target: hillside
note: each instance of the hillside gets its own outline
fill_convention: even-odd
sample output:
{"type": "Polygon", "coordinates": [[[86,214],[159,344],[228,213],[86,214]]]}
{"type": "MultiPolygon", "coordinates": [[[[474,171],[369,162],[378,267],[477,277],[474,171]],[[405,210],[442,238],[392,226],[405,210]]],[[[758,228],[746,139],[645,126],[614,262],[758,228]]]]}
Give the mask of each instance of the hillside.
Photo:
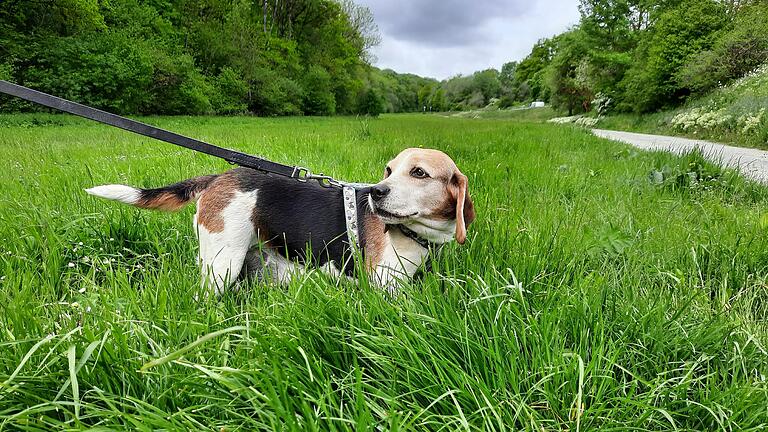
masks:
{"type": "Polygon", "coordinates": [[[768,148],[768,89],[768,64],[765,64],[733,83],[716,89],[701,98],[694,99],[680,108],[647,115],[634,115],[630,114],[609,116],[599,120],[597,126],[601,128],[680,135],[728,142],[737,145],[768,148]]]}

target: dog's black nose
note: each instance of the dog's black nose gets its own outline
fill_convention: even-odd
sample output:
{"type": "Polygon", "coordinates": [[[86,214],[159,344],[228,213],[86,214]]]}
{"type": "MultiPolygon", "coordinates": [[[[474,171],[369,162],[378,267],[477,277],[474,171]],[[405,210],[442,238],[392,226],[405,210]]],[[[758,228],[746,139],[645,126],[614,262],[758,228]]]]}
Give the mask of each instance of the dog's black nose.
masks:
{"type": "Polygon", "coordinates": [[[390,191],[390,187],[383,185],[376,185],[371,188],[371,197],[372,197],[374,201],[378,201],[388,195],[390,191]]]}

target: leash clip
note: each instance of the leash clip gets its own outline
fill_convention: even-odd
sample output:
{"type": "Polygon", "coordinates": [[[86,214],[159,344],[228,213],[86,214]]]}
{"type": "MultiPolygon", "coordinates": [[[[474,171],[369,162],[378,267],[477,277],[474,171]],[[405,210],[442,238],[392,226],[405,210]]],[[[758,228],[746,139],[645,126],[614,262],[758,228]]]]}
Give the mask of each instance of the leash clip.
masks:
{"type": "Polygon", "coordinates": [[[333,186],[342,186],[342,184],[334,179],[330,176],[325,175],[321,173],[317,175],[310,174],[306,175],[306,179],[310,179],[315,180],[323,187],[329,188],[333,186]]]}
{"type": "Polygon", "coordinates": [[[330,176],[324,175],[323,173],[317,174],[313,174],[311,170],[307,168],[303,167],[296,166],[290,176],[301,182],[306,182],[309,180],[315,180],[322,186],[328,188],[334,186],[343,186],[340,182],[334,179],[330,176]]]}
{"type": "Polygon", "coordinates": [[[294,178],[301,182],[305,182],[312,176],[312,172],[308,168],[297,166],[295,166],[291,175],[294,178]]]}

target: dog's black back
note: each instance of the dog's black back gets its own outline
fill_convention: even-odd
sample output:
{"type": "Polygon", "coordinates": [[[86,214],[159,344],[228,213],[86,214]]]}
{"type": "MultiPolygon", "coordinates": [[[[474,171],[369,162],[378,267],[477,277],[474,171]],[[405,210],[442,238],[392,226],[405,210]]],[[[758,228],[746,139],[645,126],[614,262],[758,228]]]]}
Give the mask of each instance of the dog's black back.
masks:
{"type": "MultiPolygon", "coordinates": [[[[324,187],[314,181],[301,182],[295,179],[270,174],[247,168],[238,168],[231,171],[238,181],[240,190],[244,192],[256,191],[256,204],[251,219],[259,234],[260,240],[289,258],[303,262],[311,261],[314,265],[322,265],[331,261],[337,269],[351,276],[354,270],[351,258],[352,249],[347,236],[342,188],[336,187],[324,187]]],[[[358,225],[362,231],[361,217],[368,210],[363,191],[358,190],[358,225]]]]}

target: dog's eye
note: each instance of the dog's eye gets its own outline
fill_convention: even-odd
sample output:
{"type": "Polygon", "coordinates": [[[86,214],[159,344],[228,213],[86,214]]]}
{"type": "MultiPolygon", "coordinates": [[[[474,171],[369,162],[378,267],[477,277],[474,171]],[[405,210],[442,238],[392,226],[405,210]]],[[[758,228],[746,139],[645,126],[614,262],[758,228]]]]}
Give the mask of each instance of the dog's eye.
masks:
{"type": "Polygon", "coordinates": [[[419,178],[425,178],[429,177],[429,174],[425,172],[422,168],[418,167],[416,167],[412,169],[410,173],[412,177],[419,178]]]}
{"type": "Polygon", "coordinates": [[[392,169],[388,166],[387,165],[386,170],[385,177],[389,177],[392,173],[392,169]]]}

